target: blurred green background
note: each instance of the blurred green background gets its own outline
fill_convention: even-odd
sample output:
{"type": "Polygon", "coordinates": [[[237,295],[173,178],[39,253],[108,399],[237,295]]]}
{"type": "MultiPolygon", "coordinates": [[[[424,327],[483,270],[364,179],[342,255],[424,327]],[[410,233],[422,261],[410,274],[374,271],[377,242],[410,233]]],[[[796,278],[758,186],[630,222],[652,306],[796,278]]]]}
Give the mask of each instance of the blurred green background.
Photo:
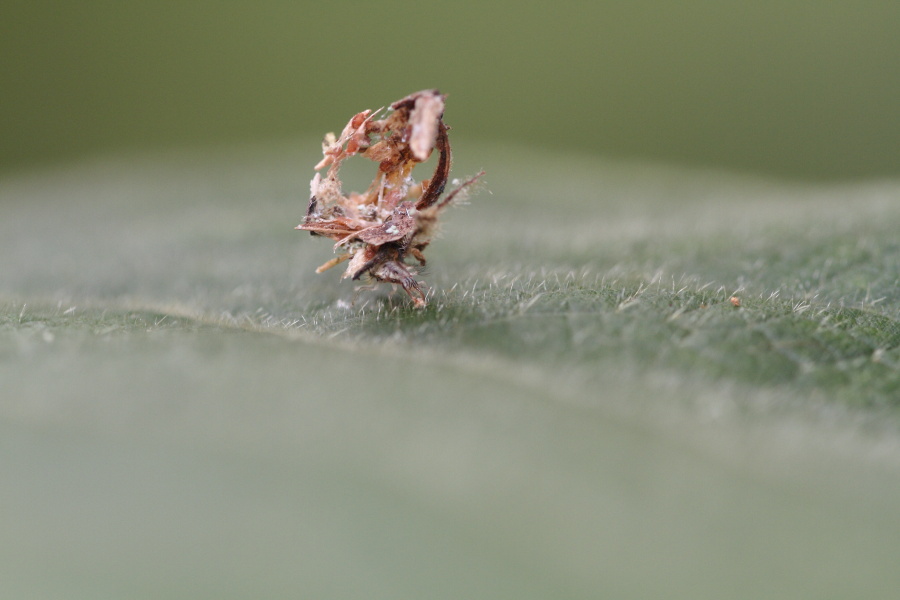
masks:
{"type": "MultiPolygon", "coordinates": [[[[900,181],[870,181],[900,175],[900,2],[554,2],[533,9],[520,2],[122,2],[5,2],[0,3],[0,424],[0,598],[367,598],[661,598],[718,599],[895,598],[900,587],[900,410],[900,181]],[[296,233],[321,134],[341,127],[351,115],[429,86],[447,91],[458,178],[486,169],[487,189],[450,215],[423,279],[435,293],[428,311],[411,311],[401,295],[365,291],[313,269],[331,256],[330,244],[296,233]],[[807,185],[684,170],[683,165],[830,182],[807,185]],[[619,160],[656,161],[676,168],[626,164],[619,160]]],[[[359,164],[364,186],[373,165],[359,164]]]]}
{"type": "Polygon", "coordinates": [[[420,88],[437,87],[451,95],[447,117],[457,136],[609,156],[724,168],[797,178],[836,179],[900,175],[900,2],[762,0],[752,3],[716,0],[601,2],[560,1],[530,6],[520,2],[290,2],[284,1],[30,2],[6,0],[0,7],[0,172],[65,161],[86,155],[286,139],[338,129],[354,111],[379,106],[420,88]]]}

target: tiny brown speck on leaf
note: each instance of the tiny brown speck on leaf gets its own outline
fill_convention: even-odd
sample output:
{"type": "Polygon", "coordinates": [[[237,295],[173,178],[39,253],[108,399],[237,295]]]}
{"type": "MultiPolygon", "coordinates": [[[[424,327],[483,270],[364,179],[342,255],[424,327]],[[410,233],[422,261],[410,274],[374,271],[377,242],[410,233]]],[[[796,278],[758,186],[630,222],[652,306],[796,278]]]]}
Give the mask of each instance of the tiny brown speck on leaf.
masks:
{"type": "Polygon", "coordinates": [[[426,307],[426,294],[414,277],[416,270],[408,261],[414,260],[423,267],[426,262],[423,252],[434,237],[439,215],[461,193],[483,176],[483,171],[464,182],[441,199],[450,172],[451,154],[447,127],[442,120],[446,97],[435,90],[425,90],[410,95],[392,104],[389,113],[380,120],[373,119],[380,111],[365,110],[352,118],[339,136],[329,133],[323,143],[323,158],[315,167],[316,172],[328,166],[327,174],[316,173],[311,182],[311,194],[304,221],[295,228],[335,240],[334,250],[342,253],[318,267],[317,272],[322,272],[345,261],[350,261],[343,277],[357,280],[364,277],[401,286],[418,308],[426,307]],[[343,161],[357,154],[379,163],[378,172],[366,192],[344,195],[338,174],[343,161]],[[435,171],[430,179],[415,183],[411,174],[414,167],[428,158],[435,149],[440,153],[435,171]]]}

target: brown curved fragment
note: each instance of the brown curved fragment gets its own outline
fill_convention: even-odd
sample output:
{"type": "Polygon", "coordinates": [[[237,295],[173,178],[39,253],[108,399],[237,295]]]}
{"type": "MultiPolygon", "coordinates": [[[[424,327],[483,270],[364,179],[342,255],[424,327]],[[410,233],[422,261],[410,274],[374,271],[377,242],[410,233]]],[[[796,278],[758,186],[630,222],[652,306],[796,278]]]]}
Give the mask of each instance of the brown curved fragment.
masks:
{"type": "Polygon", "coordinates": [[[438,164],[426,190],[416,204],[416,209],[421,210],[430,207],[435,203],[443,192],[447,181],[449,177],[451,162],[451,152],[446,127],[442,120],[438,120],[436,148],[438,149],[440,154],[438,164]]]}

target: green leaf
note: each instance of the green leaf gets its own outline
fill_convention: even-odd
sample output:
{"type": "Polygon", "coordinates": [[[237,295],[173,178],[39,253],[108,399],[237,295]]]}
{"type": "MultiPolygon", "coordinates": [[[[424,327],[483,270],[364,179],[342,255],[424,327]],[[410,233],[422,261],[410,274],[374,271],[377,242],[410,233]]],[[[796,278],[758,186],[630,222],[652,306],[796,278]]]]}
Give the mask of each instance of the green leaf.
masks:
{"type": "Polygon", "coordinates": [[[0,507],[0,595],[12,597],[594,598],[599,597],[733,598],[892,597],[900,583],[894,561],[900,538],[897,411],[900,394],[900,262],[895,233],[900,222],[900,187],[892,183],[812,188],[705,173],[530,154],[521,149],[458,144],[455,177],[487,168],[487,190],[446,214],[443,236],[432,245],[424,280],[433,293],[427,310],[414,310],[401,292],[357,290],[335,270],[316,276],[314,268],[332,256],[329,243],[292,231],[304,214],[311,156],[287,146],[156,159],[102,161],[0,181],[0,252],[0,507]]]}

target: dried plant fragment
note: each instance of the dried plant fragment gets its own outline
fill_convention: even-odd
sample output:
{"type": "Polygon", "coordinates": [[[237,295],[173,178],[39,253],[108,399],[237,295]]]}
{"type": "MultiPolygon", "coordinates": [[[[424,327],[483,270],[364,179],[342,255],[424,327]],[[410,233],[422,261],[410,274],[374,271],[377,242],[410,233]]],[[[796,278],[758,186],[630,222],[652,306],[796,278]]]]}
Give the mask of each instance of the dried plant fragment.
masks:
{"type": "Polygon", "coordinates": [[[410,261],[425,265],[424,251],[435,235],[439,214],[480,177],[483,172],[466,181],[441,199],[450,172],[451,152],[446,126],[442,119],[446,97],[434,89],[412,94],[392,104],[390,112],[381,119],[374,119],[382,110],[360,112],[352,118],[339,136],[329,133],[323,143],[323,158],[315,167],[316,172],[328,167],[324,176],[317,172],[311,182],[310,198],[305,218],[296,228],[335,240],[334,250],[340,254],[319,267],[317,273],[347,261],[348,265],[343,277],[357,280],[364,277],[401,286],[418,308],[426,307],[427,300],[420,283],[415,280],[416,268],[410,261]],[[380,164],[375,179],[365,192],[345,195],[338,175],[343,161],[358,154],[380,164]],[[413,168],[430,157],[435,149],[440,154],[432,178],[417,184],[412,177],[413,168]]]}

